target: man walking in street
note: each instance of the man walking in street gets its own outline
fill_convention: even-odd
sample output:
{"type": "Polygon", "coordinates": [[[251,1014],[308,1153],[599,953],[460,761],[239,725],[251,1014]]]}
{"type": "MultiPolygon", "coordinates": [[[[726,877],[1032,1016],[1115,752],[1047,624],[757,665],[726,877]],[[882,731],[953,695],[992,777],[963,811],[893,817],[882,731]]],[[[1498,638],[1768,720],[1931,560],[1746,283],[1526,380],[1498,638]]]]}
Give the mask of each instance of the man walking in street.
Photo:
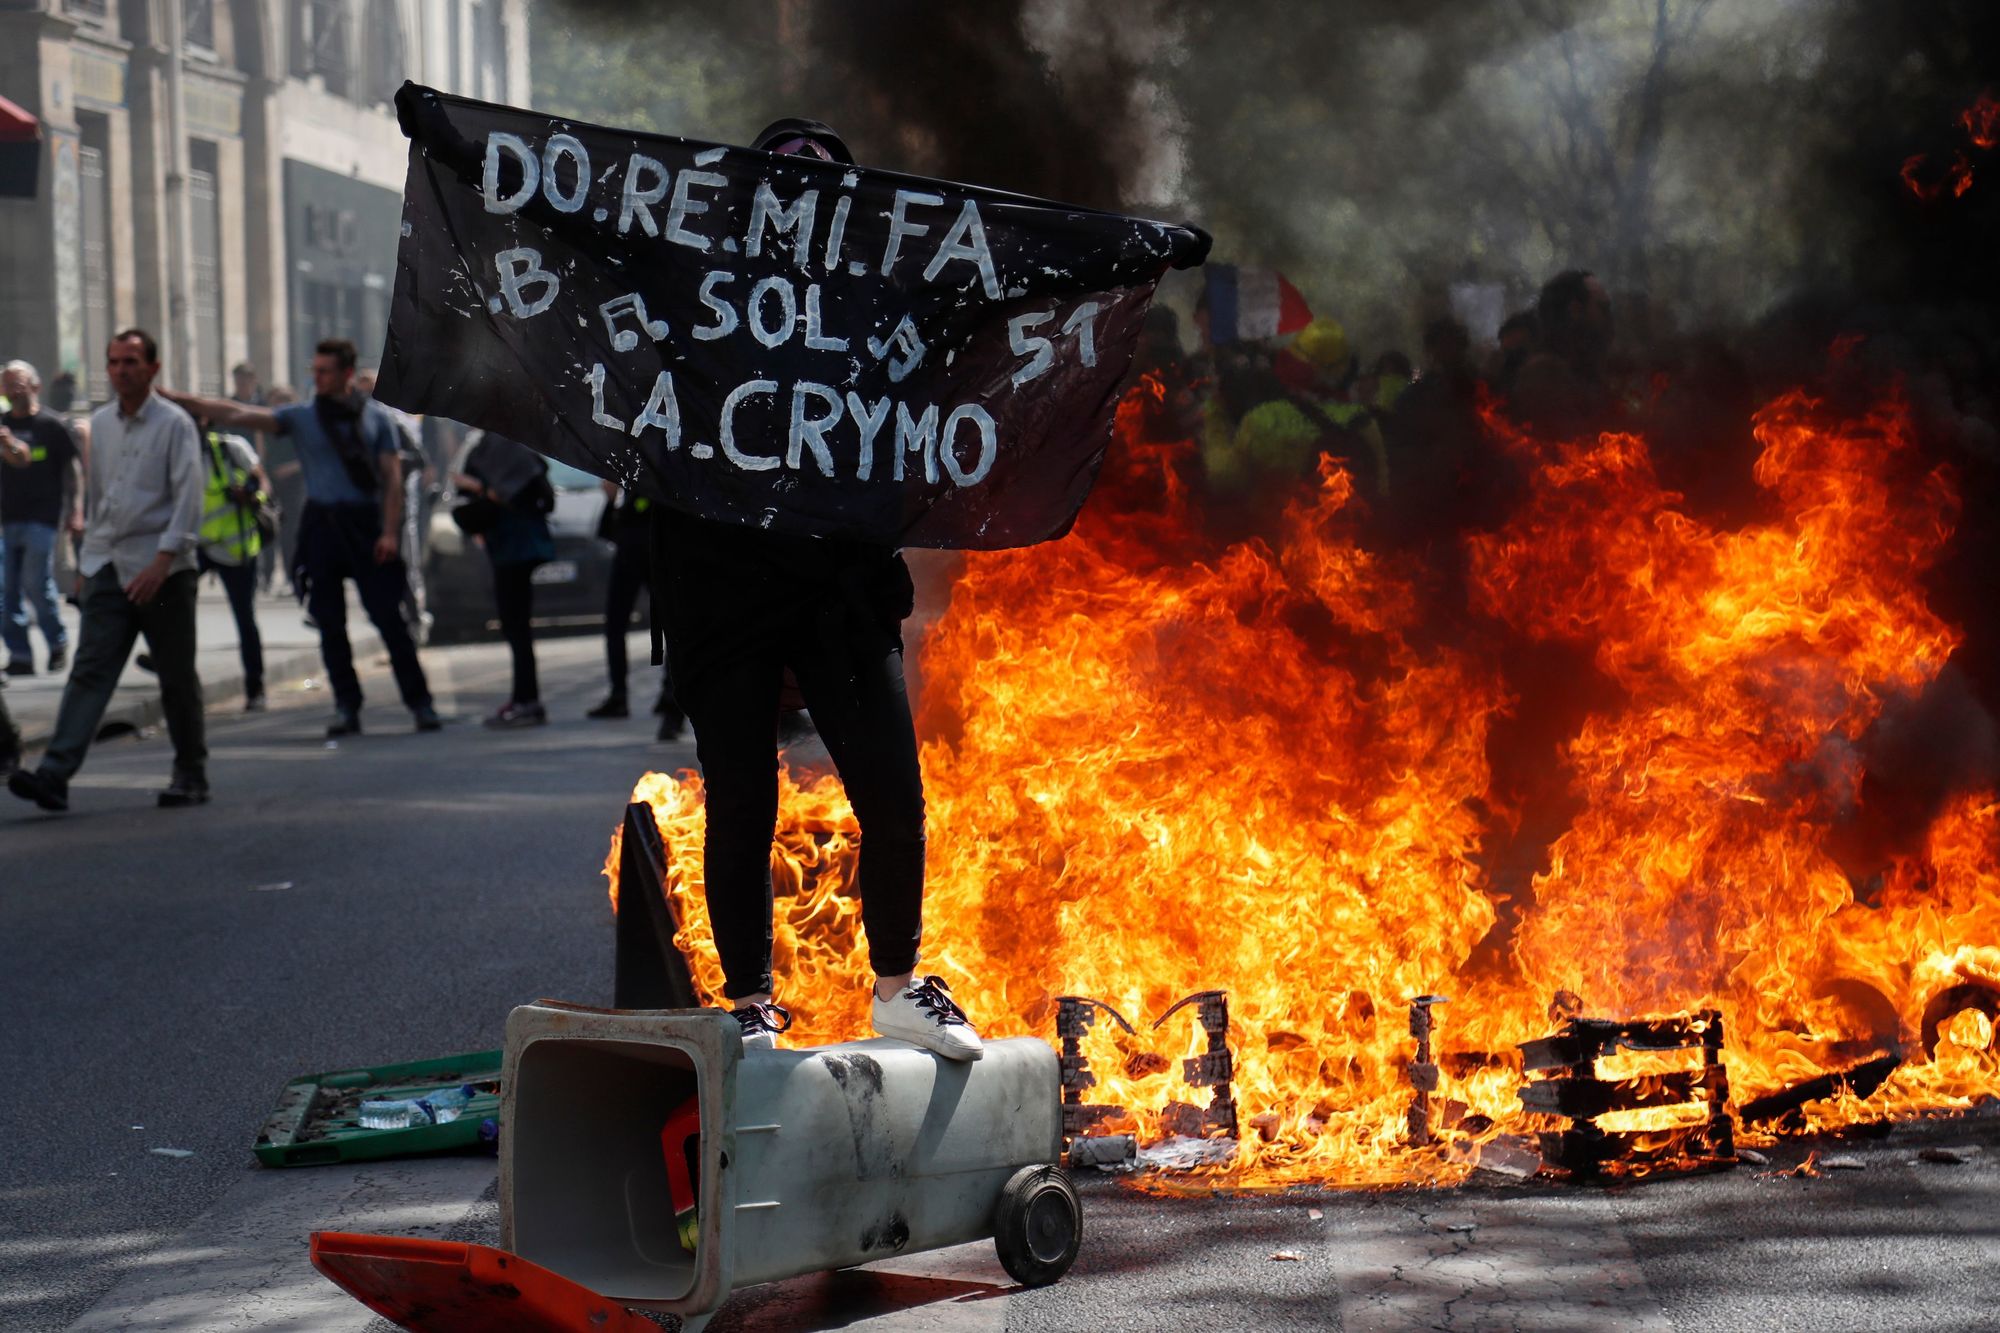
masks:
{"type": "Polygon", "coordinates": [[[354,390],[355,348],[347,339],[328,339],[318,343],[313,360],[315,401],[274,409],[193,395],[171,394],[173,400],[201,418],[226,427],[287,437],[294,445],[305,483],[306,502],[300,520],[297,565],[305,583],[307,610],[320,631],[323,658],[337,711],[325,731],[329,739],[360,734],[363,697],[346,631],[345,579],[354,580],[362,603],[389,654],[398,689],[420,732],[441,728],[413,641],[399,610],[406,576],[400,553],[403,492],[396,430],[383,409],[354,390]]]}
{"type": "Polygon", "coordinates": [[[7,673],[16,677],[35,674],[28,626],[32,613],[47,643],[46,669],[52,673],[62,671],[68,656],[67,632],[60,615],[60,598],[53,576],[53,556],[60,531],[66,524],[72,533],[82,533],[84,494],[81,454],[69,427],[39,404],[40,378],[33,366],[17,359],[0,370],[0,387],[10,403],[0,431],[0,525],[0,589],[0,630],[8,651],[7,673]]]}
{"type": "Polygon", "coordinates": [[[185,807],[209,800],[203,707],[196,667],[196,556],[204,490],[200,443],[193,419],[152,390],[159,368],[157,345],[148,333],[132,328],[113,336],[106,356],[114,398],[92,416],[89,473],[91,505],[80,558],[82,626],[76,657],[60,703],[52,740],[36,770],[17,769],[8,779],[9,791],[52,812],[68,809],[68,782],[80,767],[137,637],[144,634],[157,674],[175,761],[170,785],[157,798],[162,807],[185,807]]]}

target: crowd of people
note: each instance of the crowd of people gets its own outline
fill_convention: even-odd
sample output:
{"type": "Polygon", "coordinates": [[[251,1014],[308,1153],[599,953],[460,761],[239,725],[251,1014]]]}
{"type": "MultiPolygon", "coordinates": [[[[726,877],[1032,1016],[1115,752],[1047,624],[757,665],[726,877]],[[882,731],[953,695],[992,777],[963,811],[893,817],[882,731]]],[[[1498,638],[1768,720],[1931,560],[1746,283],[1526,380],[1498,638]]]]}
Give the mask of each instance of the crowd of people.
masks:
{"type": "Polygon", "coordinates": [[[1533,305],[1504,319],[1482,355],[1464,323],[1448,314],[1426,322],[1417,360],[1394,348],[1362,357],[1337,319],[1322,315],[1286,337],[1213,341],[1205,293],[1194,309],[1196,347],[1184,351],[1177,317],[1166,307],[1151,312],[1139,356],[1139,369],[1157,388],[1139,397],[1146,438],[1194,440],[1203,515],[1228,536],[1264,530],[1299,483],[1313,480],[1324,458],[1337,459],[1352,476],[1376,540],[1395,544],[1480,522],[1503,508],[1510,483],[1503,460],[1483,440],[1481,402],[1497,403],[1520,426],[1553,440],[1630,424],[1647,389],[1631,367],[1614,362],[1610,298],[1596,276],[1577,269],[1552,278],[1533,305]]]}
{"type": "MultiPolygon", "coordinates": [[[[5,679],[69,673],[56,733],[40,766],[11,780],[16,793],[58,809],[137,637],[148,639],[135,664],[157,674],[178,759],[163,803],[207,799],[192,642],[195,586],[210,574],[234,615],[247,711],[267,706],[257,595],[289,585],[318,630],[334,707],[328,737],[361,732],[363,696],[345,627],[350,582],[389,655],[398,692],[420,732],[440,726],[419,654],[430,621],[421,555],[435,499],[454,496],[453,516],[489,558],[496,617],[512,654],[513,687],[485,723],[508,728],[546,723],[533,646],[534,570],[556,556],[548,519],[555,500],[544,459],[493,433],[445,436],[372,399],[374,380],[344,339],[316,347],[308,402],[237,364],[227,399],[156,389],[157,346],[137,328],[115,337],[107,355],[115,397],[87,417],[75,411],[75,378],[62,374],[45,395],[37,369],[22,360],[0,366],[0,641],[5,679]],[[61,608],[66,598],[81,610],[83,635],[73,645],[61,608]]],[[[1136,363],[1143,436],[1196,442],[1188,457],[1204,520],[1225,538],[1263,532],[1330,456],[1352,475],[1372,543],[1449,549],[1456,534],[1498,524],[1522,492],[1519,459],[1494,446],[1485,412],[1497,411],[1537,438],[1561,441],[1612,428],[1643,431],[1662,481],[1693,505],[1727,509],[1748,491],[1749,425],[1758,395],[1801,368],[1773,355],[1762,384],[1738,342],[1615,331],[1611,298],[1596,276],[1574,269],[1554,276],[1530,305],[1502,320],[1484,347],[1451,315],[1428,321],[1416,360],[1393,348],[1363,357],[1336,320],[1322,316],[1285,338],[1214,341],[1205,300],[1196,304],[1192,348],[1167,307],[1150,312],[1136,363]]],[[[1982,561],[1996,431],[1958,336],[1945,326],[1924,345],[1907,329],[1834,342],[1848,381],[1828,393],[1878,394],[1890,380],[1909,400],[1927,446],[1960,462],[1969,510],[1960,560],[1982,561]]],[[[619,720],[632,714],[625,631],[652,579],[649,502],[608,484],[599,535],[613,550],[605,602],[607,693],[588,717],[619,720]]],[[[2000,677],[1979,606],[1968,603],[1954,617],[1975,630],[1966,656],[1980,682],[2000,677]]],[[[686,721],[667,674],[653,708],[660,740],[678,739],[686,721]]],[[[0,693],[0,774],[18,766],[21,745],[0,693]]]]}
{"type": "MultiPolygon", "coordinates": [[[[156,677],[175,759],[158,804],[171,809],[209,801],[204,696],[196,668],[198,586],[212,574],[235,621],[246,712],[269,706],[257,595],[286,580],[316,631],[334,707],[327,738],[360,735],[364,697],[346,625],[349,582],[379,636],[416,732],[442,728],[419,653],[427,623],[421,554],[438,467],[421,448],[415,422],[374,400],[351,341],[327,338],[314,351],[312,400],[261,386],[253,366],[237,365],[228,398],[177,392],[158,384],[160,352],[153,336],[135,327],[113,336],[106,353],[112,399],[84,418],[45,405],[35,367],[13,360],[0,373],[6,406],[0,436],[0,638],[7,650],[0,680],[67,673],[55,723],[39,763],[22,768],[22,738],[0,695],[0,770],[13,794],[51,812],[68,809],[68,782],[81,767],[128,661],[156,677]],[[76,606],[81,630],[71,644],[62,601],[76,606]],[[31,639],[37,629],[45,647],[38,664],[31,639]]],[[[508,728],[544,724],[533,645],[533,570],[556,556],[548,519],[555,502],[546,462],[530,449],[496,435],[472,433],[449,477],[456,499],[453,517],[487,552],[498,618],[513,659],[513,689],[485,725],[508,728]]],[[[589,717],[627,717],[626,631],[646,580],[642,541],[637,573],[611,579],[605,627],[609,696],[589,717]]],[[[657,707],[659,739],[678,739],[683,722],[668,684],[657,707]]],[[[612,494],[605,532],[624,553],[612,516],[644,505],[612,494]]]]}
{"type": "MultiPolygon", "coordinates": [[[[1754,500],[1752,418],[1759,404],[1793,388],[1805,388],[1846,411],[1893,398],[1905,404],[1922,455],[1954,465],[1967,505],[1985,516],[2000,455],[2000,409],[1990,387],[2000,373],[2000,327],[1983,311],[1821,307],[1805,297],[1742,329],[1687,331],[1637,293],[1614,299],[1596,275],[1579,268],[1554,275],[1534,300],[1476,338],[1458,318],[1441,312],[1423,324],[1418,357],[1393,349],[1362,356],[1336,319],[1321,317],[1283,338],[1212,341],[1205,299],[1194,307],[1195,346],[1184,350],[1177,320],[1169,309],[1151,311],[1137,366],[1157,390],[1139,397],[1145,438],[1196,442],[1191,475],[1205,518],[1223,531],[1262,531],[1296,481],[1312,481],[1322,458],[1338,458],[1352,476],[1374,545],[1423,543],[1502,521],[1526,483],[1517,458],[1495,444],[1495,423],[1550,444],[1617,430],[1642,434],[1661,484],[1698,512],[1740,516],[1754,500]]],[[[1980,535],[1961,522],[1967,551],[1980,535]]]]}

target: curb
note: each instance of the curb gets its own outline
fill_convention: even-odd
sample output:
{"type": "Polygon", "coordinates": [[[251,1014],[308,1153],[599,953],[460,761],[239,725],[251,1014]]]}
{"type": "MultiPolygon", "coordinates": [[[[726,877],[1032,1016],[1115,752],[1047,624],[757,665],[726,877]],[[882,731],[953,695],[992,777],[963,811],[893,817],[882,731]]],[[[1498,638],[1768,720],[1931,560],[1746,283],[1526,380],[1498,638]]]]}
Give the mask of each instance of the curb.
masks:
{"type": "MultiPolygon", "coordinates": [[[[98,740],[103,740],[106,728],[128,727],[135,731],[164,723],[164,710],[157,690],[148,690],[141,697],[120,699],[115,693],[98,725],[98,740]]],[[[315,648],[265,657],[266,692],[324,673],[320,652],[315,648]]],[[[205,710],[218,703],[244,695],[244,679],[240,659],[232,643],[228,656],[230,664],[224,671],[202,675],[201,693],[205,710]]],[[[23,753],[45,747],[53,733],[55,716],[31,723],[17,716],[23,753]]],[[[356,663],[383,650],[381,640],[372,628],[358,629],[350,620],[349,637],[356,663]]],[[[120,693],[127,691],[121,676],[120,693]]]]}

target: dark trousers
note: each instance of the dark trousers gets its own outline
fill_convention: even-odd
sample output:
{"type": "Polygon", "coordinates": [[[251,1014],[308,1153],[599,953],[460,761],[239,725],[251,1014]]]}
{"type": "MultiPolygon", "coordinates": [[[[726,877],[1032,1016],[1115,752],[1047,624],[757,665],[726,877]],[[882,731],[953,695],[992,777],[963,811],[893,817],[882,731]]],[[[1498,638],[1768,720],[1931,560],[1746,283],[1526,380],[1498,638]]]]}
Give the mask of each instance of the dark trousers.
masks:
{"type": "Polygon", "coordinates": [[[71,671],[63,693],[51,741],[40,763],[40,771],[67,780],[80,769],[115,687],[139,637],[143,634],[157,674],[164,713],[175,756],[174,773],[205,781],[206,750],[203,705],[196,667],[196,572],[188,569],[169,576],[153,602],[140,607],[128,599],[114,566],[108,564],[87,580],[81,600],[81,632],[71,671]]]}
{"type": "Polygon", "coordinates": [[[244,675],[245,693],[252,696],[264,694],[264,668],[260,634],[255,615],[254,601],[259,582],[258,564],[255,557],[238,565],[219,563],[204,553],[199,556],[199,573],[215,572],[221,583],[230,606],[239,636],[239,650],[244,675]]]}
{"type": "Polygon", "coordinates": [[[511,651],[513,673],[512,702],[525,704],[539,702],[538,678],[533,639],[533,564],[522,562],[492,562],[496,606],[501,629],[511,651]]]}
{"type": "Polygon", "coordinates": [[[770,866],[778,793],[775,729],[783,670],[790,665],[860,823],[859,885],[864,929],[875,974],[891,976],[912,971],[918,956],[925,857],[924,797],[900,650],[866,662],[807,647],[716,665],[679,699],[693,723],[706,792],[705,894],[730,999],[772,990],[773,903],[770,866]]]}
{"type": "MultiPolygon", "coordinates": [[[[639,595],[650,588],[650,555],[644,541],[623,541],[617,544],[607,589],[605,612],[606,655],[610,694],[624,699],[628,693],[629,665],[626,637],[639,595]]],[[[673,704],[673,688],[670,668],[663,663],[661,669],[661,694],[668,704],[673,704]]],[[[660,611],[656,604],[653,614],[658,618],[660,611]]]]}
{"type": "Polygon", "coordinates": [[[387,650],[403,704],[414,710],[431,704],[431,697],[415,646],[400,612],[406,574],[401,559],[377,564],[372,551],[381,530],[379,509],[373,503],[332,505],[308,502],[301,517],[298,547],[298,571],[305,584],[308,611],[318,626],[324,663],[337,708],[357,711],[365,700],[353,664],[352,649],[346,633],[346,606],[343,579],[354,580],[364,609],[387,650]]]}
{"type": "Polygon", "coordinates": [[[614,696],[625,697],[628,691],[629,664],[626,636],[639,594],[648,587],[650,580],[649,554],[643,543],[627,541],[616,544],[607,589],[605,612],[606,654],[610,691],[614,696]]]}

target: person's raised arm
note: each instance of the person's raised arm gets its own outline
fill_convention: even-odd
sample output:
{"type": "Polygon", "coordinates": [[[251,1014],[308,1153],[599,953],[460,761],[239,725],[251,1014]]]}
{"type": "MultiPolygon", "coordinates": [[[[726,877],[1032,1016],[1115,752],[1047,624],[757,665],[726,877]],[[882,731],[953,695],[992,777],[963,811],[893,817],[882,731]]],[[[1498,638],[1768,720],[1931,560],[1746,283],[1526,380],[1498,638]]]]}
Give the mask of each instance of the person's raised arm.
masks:
{"type": "Polygon", "coordinates": [[[161,396],[185,409],[198,420],[204,420],[227,428],[274,434],[283,433],[276,412],[265,406],[241,403],[233,400],[158,389],[161,396]]]}

